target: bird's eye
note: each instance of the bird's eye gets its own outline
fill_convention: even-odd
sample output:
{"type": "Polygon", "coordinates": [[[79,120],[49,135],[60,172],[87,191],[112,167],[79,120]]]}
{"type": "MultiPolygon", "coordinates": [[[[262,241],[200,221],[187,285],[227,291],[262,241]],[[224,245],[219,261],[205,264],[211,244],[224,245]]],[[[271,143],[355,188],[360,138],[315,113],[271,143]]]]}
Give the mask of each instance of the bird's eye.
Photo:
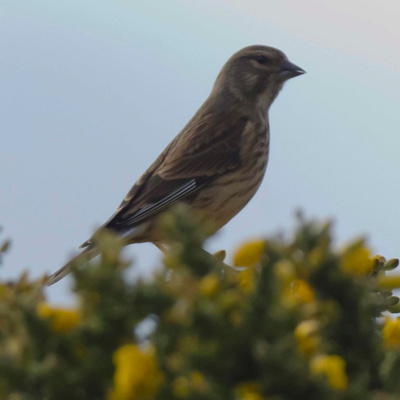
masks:
{"type": "Polygon", "coordinates": [[[263,65],[268,63],[268,58],[262,55],[257,55],[259,56],[255,56],[257,57],[255,58],[258,63],[263,65]]]}

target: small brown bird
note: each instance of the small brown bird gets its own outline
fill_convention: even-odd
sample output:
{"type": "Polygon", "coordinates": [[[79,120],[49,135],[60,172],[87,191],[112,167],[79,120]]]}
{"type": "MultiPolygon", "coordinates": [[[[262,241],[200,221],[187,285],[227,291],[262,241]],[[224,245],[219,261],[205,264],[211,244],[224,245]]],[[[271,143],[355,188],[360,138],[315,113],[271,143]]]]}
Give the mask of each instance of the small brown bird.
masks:
{"type": "MultiPolygon", "coordinates": [[[[100,229],[110,230],[123,237],[127,244],[143,242],[151,242],[162,248],[162,241],[155,228],[156,216],[177,202],[185,202],[196,212],[200,212],[219,229],[235,216],[251,199],[259,187],[264,175],[268,161],[270,137],[269,131],[268,110],[286,80],[305,73],[302,69],[290,62],[284,53],[277,49],[259,45],[244,48],[233,55],[226,63],[220,72],[209,97],[179,134],[172,141],[129,191],[115,213],[100,229]]],[[[93,238],[80,245],[85,250],[48,278],[48,285],[55,283],[70,272],[73,261],[78,257],[92,258],[98,254],[93,238]]]]}

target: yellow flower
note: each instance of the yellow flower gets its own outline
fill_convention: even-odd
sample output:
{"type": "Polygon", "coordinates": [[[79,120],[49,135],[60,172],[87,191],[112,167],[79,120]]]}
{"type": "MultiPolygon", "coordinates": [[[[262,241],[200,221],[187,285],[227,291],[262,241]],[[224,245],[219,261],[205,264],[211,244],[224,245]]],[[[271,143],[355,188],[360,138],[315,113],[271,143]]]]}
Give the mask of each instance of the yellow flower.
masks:
{"type": "Polygon", "coordinates": [[[314,299],[314,292],[312,288],[307,282],[303,280],[298,279],[293,282],[292,289],[295,298],[301,302],[308,303],[313,301],[314,299]]]}
{"type": "Polygon", "coordinates": [[[245,292],[251,292],[254,290],[255,284],[254,280],[255,276],[255,270],[252,268],[246,268],[239,272],[238,277],[239,283],[239,287],[245,292]]]}
{"type": "Polygon", "coordinates": [[[396,349],[400,348],[400,317],[395,318],[397,319],[386,318],[385,321],[383,328],[383,337],[384,343],[386,348],[396,349]]]}
{"type": "Polygon", "coordinates": [[[319,343],[319,339],[317,335],[319,326],[318,322],[314,320],[307,320],[302,322],[295,328],[294,335],[296,339],[299,352],[304,354],[308,354],[313,353],[316,349],[319,343]]]}
{"type": "Polygon", "coordinates": [[[341,265],[342,270],[348,273],[355,275],[364,275],[372,270],[373,262],[371,258],[370,252],[367,248],[359,246],[360,247],[351,248],[346,251],[342,256],[341,265]]]}
{"type": "Polygon", "coordinates": [[[200,387],[204,385],[205,381],[205,379],[202,373],[196,370],[190,372],[190,381],[192,385],[196,387],[200,387]]]}
{"type": "Polygon", "coordinates": [[[179,398],[184,398],[188,396],[190,392],[190,384],[189,379],[185,376],[180,376],[174,380],[172,386],[174,395],[179,398]]]}
{"type": "Polygon", "coordinates": [[[381,276],[379,280],[379,284],[382,288],[386,289],[390,289],[399,288],[400,286],[400,276],[383,276],[385,275],[381,276]]]}
{"type": "Polygon", "coordinates": [[[276,263],[274,267],[274,272],[276,276],[280,283],[284,286],[289,286],[294,280],[296,276],[296,271],[295,267],[292,262],[285,260],[281,260],[276,263]]]}
{"type": "Polygon", "coordinates": [[[155,393],[163,378],[162,374],[159,370],[153,347],[142,351],[134,343],[122,346],[116,350],[113,357],[113,361],[115,366],[114,381],[114,387],[108,399],[109,400],[141,400],[151,398],[155,393]]]}
{"type": "Polygon", "coordinates": [[[237,266],[241,266],[246,267],[253,266],[258,263],[259,263],[264,252],[265,247],[266,243],[262,240],[258,240],[250,242],[244,244],[238,249],[234,255],[234,264],[237,266]]]}
{"type": "Polygon", "coordinates": [[[80,322],[81,316],[79,311],[74,310],[70,310],[62,308],[50,307],[46,302],[40,302],[37,307],[37,314],[42,318],[49,318],[51,327],[53,330],[61,332],[66,332],[70,330],[76,326],[80,322]]]}
{"type": "Polygon", "coordinates": [[[236,309],[237,305],[242,301],[242,297],[240,292],[235,288],[235,289],[224,290],[218,297],[217,304],[218,308],[219,308],[224,311],[233,310],[231,309],[236,309]]]}
{"type": "Polygon", "coordinates": [[[194,370],[189,373],[189,376],[181,376],[175,379],[172,384],[174,395],[179,398],[184,398],[188,396],[192,390],[195,392],[200,392],[204,390],[207,386],[206,380],[203,375],[198,371],[194,370]]]}
{"type": "Polygon", "coordinates": [[[264,398],[261,394],[253,392],[251,393],[247,393],[243,395],[241,399],[244,400],[263,400],[264,398]]]}
{"type": "Polygon", "coordinates": [[[341,356],[335,355],[319,355],[311,359],[310,366],[310,371],[312,375],[321,375],[325,376],[330,386],[336,389],[345,389],[348,384],[348,378],[346,372],[346,366],[345,362],[341,356]]]}
{"type": "Polygon", "coordinates": [[[220,283],[220,279],[217,274],[213,273],[210,273],[203,277],[200,282],[200,291],[204,296],[209,297],[213,296],[217,291],[219,287],[220,283]]]}
{"type": "Polygon", "coordinates": [[[258,383],[256,382],[246,382],[238,386],[237,390],[240,400],[264,400],[265,398],[260,393],[260,388],[258,383]]]}

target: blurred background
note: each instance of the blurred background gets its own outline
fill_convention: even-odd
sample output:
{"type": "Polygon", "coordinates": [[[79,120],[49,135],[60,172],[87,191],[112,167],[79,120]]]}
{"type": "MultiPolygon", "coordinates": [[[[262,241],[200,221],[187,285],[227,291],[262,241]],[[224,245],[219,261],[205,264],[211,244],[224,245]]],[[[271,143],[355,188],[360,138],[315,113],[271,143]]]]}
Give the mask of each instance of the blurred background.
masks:
{"type": "MultiPolygon", "coordinates": [[[[58,269],[93,231],[111,215],[133,183],[185,124],[206,98],[221,67],[234,52],[247,45],[264,44],[282,49],[293,62],[306,70],[307,74],[288,82],[270,110],[272,146],[268,170],[262,186],[251,203],[207,245],[210,250],[226,249],[229,255],[241,241],[290,230],[294,223],[294,211],[301,207],[307,216],[323,219],[334,218],[338,246],[354,236],[366,235],[374,252],[390,257],[400,256],[398,232],[400,189],[400,133],[400,26],[398,22],[400,7],[398,0],[374,1],[315,0],[245,1],[223,0],[173,1],[51,0],[0,0],[0,130],[0,223],[3,227],[2,237],[12,237],[12,247],[0,272],[1,278],[12,279],[27,269],[33,277],[58,269]]],[[[148,273],[161,259],[160,251],[148,243],[128,247],[125,255],[134,259],[137,271],[148,273]]],[[[51,301],[61,303],[73,301],[67,291],[71,281],[66,279],[48,290],[51,301]]]]}

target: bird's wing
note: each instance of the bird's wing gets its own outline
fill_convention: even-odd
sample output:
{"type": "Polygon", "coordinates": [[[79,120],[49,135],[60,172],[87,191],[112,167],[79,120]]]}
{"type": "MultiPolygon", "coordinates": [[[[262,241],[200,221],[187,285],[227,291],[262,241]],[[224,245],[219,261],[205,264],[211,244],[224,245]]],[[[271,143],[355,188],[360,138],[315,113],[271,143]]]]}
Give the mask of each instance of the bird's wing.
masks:
{"type": "MultiPolygon", "coordinates": [[[[215,115],[206,115],[197,122],[193,119],[182,132],[176,137],[130,190],[116,212],[102,227],[120,232],[131,228],[148,218],[158,213],[165,208],[192,194],[218,176],[240,165],[240,149],[242,138],[247,122],[244,118],[231,118],[230,121],[215,115]]],[[[90,244],[90,240],[82,245],[84,247],[90,244]]]]}
{"type": "Polygon", "coordinates": [[[220,115],[207,115],[198,122],[193,122],[177,136],[167,156],[157,170],[157,172],[163,179],[189,178],[200,176],[214,176],[236,168],[240,163],[240,149],[243,136],[247,122],[246,118],[236,118],[231,115],[224,117],[220,115]]]}

